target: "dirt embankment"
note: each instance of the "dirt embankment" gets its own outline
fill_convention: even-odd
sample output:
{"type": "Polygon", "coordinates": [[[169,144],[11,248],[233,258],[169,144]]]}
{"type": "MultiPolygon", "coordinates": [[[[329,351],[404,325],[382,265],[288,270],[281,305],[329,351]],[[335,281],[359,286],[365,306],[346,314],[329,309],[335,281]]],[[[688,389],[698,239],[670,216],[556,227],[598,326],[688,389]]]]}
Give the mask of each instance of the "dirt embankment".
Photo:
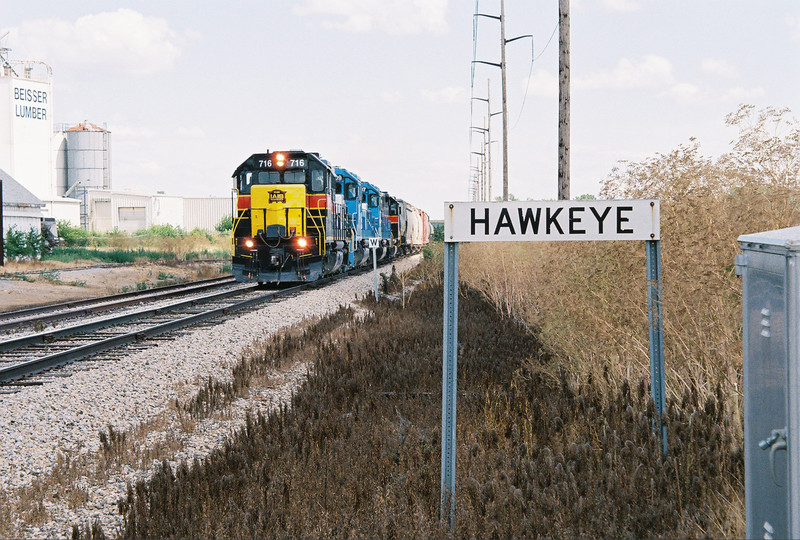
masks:
{"type": "Polygon", "coordinates": [[[7,262],[5,267],[0,268],[0,312],[32,306],[57,302],[105,295],[185,281],[208,278],[217,274],[222,264],[198,263],[189,263],[178,265],[167,265],[151,263],[129,264],[107,267],[99,267],[88,264],[51,262],[35,262],[7,262]]]}

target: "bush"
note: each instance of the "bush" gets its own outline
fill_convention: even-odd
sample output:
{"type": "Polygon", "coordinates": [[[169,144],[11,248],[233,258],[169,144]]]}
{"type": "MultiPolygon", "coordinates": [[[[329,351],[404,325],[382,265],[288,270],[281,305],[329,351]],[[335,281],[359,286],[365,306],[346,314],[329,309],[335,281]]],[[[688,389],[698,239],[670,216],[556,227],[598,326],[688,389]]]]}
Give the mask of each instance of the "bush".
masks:
{"type": "Polygon", "coordinates": [[[233,224],[232,216],[224,216],[220,221],[215,227],[217,231],[222,233],[231,231],[233,224]]]}
{"type": "Polygon", "coordinates": [[[172,238],[178,238],[185,235],[184,231],[179,227],[174,226],[170,224],[165,224],[161,225],[153,225],[149,228],[136,231],[135,236],[154,236],[172,238]]]}
{"type": "Polygon", "coordinates": [[[63,220],[59,220],[57,223],[57,231],[59,236],[68,247],[78,246],[82,247],[90,244],[91,236],[89,232],[80,227],[73,226],[69,221],[63,220]]]}
{"type": "Polygon", "coordinates": [[[39,232],[32,228],[26,233],[17,230],[16,226],[12,226],[7,231],[4,244],[4,256],[8,258],[39,258],[45,250],[46,244],[43,238],[39,232]]]}

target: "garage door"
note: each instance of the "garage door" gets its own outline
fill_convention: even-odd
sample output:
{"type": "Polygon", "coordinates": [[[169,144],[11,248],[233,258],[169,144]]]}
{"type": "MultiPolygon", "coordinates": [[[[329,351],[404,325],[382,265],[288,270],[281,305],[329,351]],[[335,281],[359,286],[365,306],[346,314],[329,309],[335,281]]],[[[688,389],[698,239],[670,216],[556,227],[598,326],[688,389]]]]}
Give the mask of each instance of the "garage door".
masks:
{"type": "Polygon", "coordinates": [[[93,206],[93,211],[91,215],[91,230],[95,232],[110,232],[113,228],[111,206],[111,202],[108,200],[95,200],[92,202],[93,206]]]}
{"type": "Polygon", "coordinates": [[[118,207],[118,221],[120,230],[131,233],[146,228],[146,207],[118,207]]]}

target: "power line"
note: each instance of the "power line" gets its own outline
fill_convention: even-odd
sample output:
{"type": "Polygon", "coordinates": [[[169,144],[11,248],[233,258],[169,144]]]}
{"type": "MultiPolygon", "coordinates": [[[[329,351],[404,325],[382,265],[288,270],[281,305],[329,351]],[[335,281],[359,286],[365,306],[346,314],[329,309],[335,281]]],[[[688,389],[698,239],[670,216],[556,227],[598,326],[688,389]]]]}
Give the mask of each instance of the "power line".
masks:
{"type": "Polygon", "coordinates": [[[518,117],[511,129],[513,130],[519,122],[523,113],[526,100],[529,89],[530,81],[535,60],[542,56],[547,49],[555,34],[559,26],[558,20],[543,50],[538,55],[534,55],[534,40],[532,37],[531,61],[528,79],[527,77],[526,88],[521,107],[518,117]]]}

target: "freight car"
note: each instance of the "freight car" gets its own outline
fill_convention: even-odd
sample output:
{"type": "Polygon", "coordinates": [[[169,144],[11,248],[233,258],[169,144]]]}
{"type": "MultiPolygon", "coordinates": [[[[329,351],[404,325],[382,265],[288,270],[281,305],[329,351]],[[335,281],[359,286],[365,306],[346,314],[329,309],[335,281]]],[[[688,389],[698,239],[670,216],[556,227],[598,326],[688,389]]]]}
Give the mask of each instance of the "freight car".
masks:
{"type": "Polygon", "coordinates": [[[427,244],[431,235],[430,222],[426,213],[407,203],[390,195],[346,169],[333,166],[316,153],[293,150],[253,154],[234,171],[235,209],[231,240],[232,272],[237,281],[267,283],[311,281],[368,264],[369,258],[368,239],[379,238],[380,246],[376,253],[379,259],[388,259],[417,251],[427,244]]]}

